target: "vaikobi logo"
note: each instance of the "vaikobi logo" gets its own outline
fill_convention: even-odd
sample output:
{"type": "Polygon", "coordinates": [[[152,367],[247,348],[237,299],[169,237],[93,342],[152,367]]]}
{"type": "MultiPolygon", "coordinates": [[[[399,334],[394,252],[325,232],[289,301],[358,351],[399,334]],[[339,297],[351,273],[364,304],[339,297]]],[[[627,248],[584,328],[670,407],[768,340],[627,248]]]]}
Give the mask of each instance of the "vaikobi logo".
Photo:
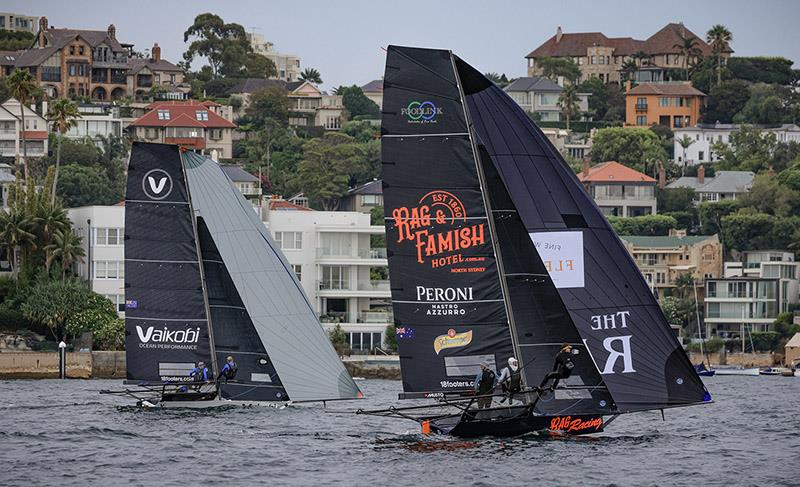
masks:
{"type": "Polygon", "coordinates": [[[438,107],[431,101],[411,101],[407,107],[401,109],[401,115],[408,117],[408,123],[437,123],[436,116],[443,114],[442,109],[438,107]]]}
{"type": "Polygon", "coordinates": [[[140,342],[139,348],[181,349],[196,349],[200,338],[200,327],[175,330],[169,330],[165,325],[162,330],[151,326],[146,328],[136,325],[136,331],[140,342]]]}
{"type": "Polygon", "coordinates": [[[171,192],[173,185],[172,179],[168,173],[161,169],[154,169],[146,173],[142,181],[142,187],[144,192],[150,199],[157,200],[161,200],[167,197],[171,192]]]}

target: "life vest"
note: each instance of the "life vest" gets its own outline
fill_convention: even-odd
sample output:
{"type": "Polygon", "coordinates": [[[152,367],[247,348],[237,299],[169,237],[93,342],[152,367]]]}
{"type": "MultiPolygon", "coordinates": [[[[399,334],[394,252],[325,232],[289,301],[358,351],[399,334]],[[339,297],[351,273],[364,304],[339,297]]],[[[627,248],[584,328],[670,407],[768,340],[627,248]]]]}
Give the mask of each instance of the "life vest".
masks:
{"type": "Polygon", "coordinates": [[[487,393],[492,390],[494,386],[495,374],[492,370],[484,370],[482,373],[478,391],[481,395],[487,393]]]}
{"type": "Polygon", "coordinates": [[[233,380],[238,372],[238,367],[235,362],[231,362],[226,364],[223,369],[223,376],[228,380],[233,380]]]}
{"type": "Polygon", "coordinates": [[[208,369],[204,367],[203,369],[198,368],[194,368],[190,374],[191,377],[197,382],[202,381],[206,381],[208,378],[208,369]]]}
{"type": "Polygon", "coordinates": [[[521,389],[521,372],[519,368],[515,371],[512,371],[510,375],[509,382],[509,391],[514,392],[519,392],[521,389]]]}

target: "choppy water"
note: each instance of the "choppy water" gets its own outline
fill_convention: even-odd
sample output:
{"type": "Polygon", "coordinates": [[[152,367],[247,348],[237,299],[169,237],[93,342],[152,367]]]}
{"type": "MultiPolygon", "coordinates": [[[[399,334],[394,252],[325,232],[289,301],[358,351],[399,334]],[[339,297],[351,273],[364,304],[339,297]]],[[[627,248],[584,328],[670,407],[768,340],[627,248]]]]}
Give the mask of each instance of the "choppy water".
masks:
{"type": "Polygon", "coordinates": [[[452,438],[419,436],[416,423],[389,419],[331,413],[335,410],[381,407],[394,402],[401,383],[394,381],[369,380],[360,382],[368,400],[340,403],[327,407],[293,407],[282,410],[260,408],[207,411],[137,411],[125,399],[97,395],[99,389],[120,387],[118,381],[0,381],[0,485],[259,485],[591,485],[798,485],[800,472],[799,420],[800,378],[766,377],[713,377],[706,382],[717,403],[708,406],[669,410],[663,423],[659,412],[621,416],[605,433],[591,437],[552,439],[536,436],[499,440],[460,441],[452,438]]]}

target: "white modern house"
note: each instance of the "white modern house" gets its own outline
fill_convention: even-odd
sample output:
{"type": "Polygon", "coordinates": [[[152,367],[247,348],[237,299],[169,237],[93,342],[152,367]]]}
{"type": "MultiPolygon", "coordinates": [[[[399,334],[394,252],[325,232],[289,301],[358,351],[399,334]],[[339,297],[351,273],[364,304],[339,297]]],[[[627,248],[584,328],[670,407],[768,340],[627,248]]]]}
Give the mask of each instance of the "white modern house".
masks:
{"type": "Polygon", "coordinates": [[[23,107],[15,98],[9,98],[0,107],[0,157],[14,157],[18,160],[23,157],[23,151],[21,134],[23,130],[22,119],[22,112],[24,108],[25,123],[24,127],[28,157],[42,157],[47,155],[48,149],[48,125],[46,120],[38,113],[27,106],[23,107]]]}
{"type": "Polygon", "coordinates": [[[120,315],[124,316],[125,295],[124,266],[124,228],[125,208],[123,204],[111,206],[88,206],[69,209],[68,214],[76,234],[83,239],[82,246],[86,254],[83,263],[76,263],[74,269],[77,274],[88,281],[91,290],[106,297],[114,303],[120,315]]]}
{"type": "Polygon", "coordinates": [[[263,213],[265,222],[295,273],[326,329],[330,331],[338,322],[347,335],[353,353],[365,353],[383,346],[386,327],[393,321],[391,310],[390,291],[385,248],[373,248],[370,243],[372,235],[384,235],[384,227],[371,225],[369,214],[349,211],[317,211],[281,200],[271,200],[263,213]]]}
{"type": "Polygon", "coordinates": [[[794,260],[794,253],[780,250],[745,251],[741,262],[725,262],[724,267],[724,278],[706,280],[705,319],[707,336],[718,336],[732,338],[738,338],[747,333],[755,332],[770,331],[778,314],[788,311],[790,304],[798,303],[800,264],[794,260]]]}
{"type": "Polygon", "coordinates": [[[263,55],[271,60],[275,64],[277,72],[275,79],[279,79],[288,82],[293,82],[299,80],[300,74],[300,59],[297,55],[280,53],[276,51],[272,42],[266,41],[263,35],[255,33],[247,33],[246,35],[254,52],[263,55]]]}
{"type": "MultiPolygon", "coordinates": [[[[687,165],[693,165],[705,162],[711,162],[717,160],[713,153],[712,146],[716,143],[729,144],[731,133],[738,132],[743,126],[739,124],[718,124],[699,124],[694,126],[676,129],[674,131],[674,149],[675,159],[680,165],[685,161],[687,165]],[[685,135],[691,142],[685,150],[680,142],[685,135]]],[[[774,133],[778,142],[800,142],[800,127],[794,124],[785,124],[777,126],[750,125],[759,129],[764,133],[774,133]]]]}
{"type": "Polygon", "coordinates": [[[119,107],[111,105],[91,104],[80,104],[78,109],[81,116],[75,120],[75,125],[68,130],[65,136],[71,139],[77,139],[105,137],[111,136],[118,137],[122,137],[122,129],[123,122],[120,116],[120,112],[119,107]]]}
{"type": "MultiPolygon", "coordinates": [[[[519,106],[527,112],[539,115],[541,121],[558,121],[562,120],[561,108],[558,103],[559,97],[564,88],[548,78],[538,76],[519,78],[503,88],[519,106]]],[[[589,93],[578,93],[579,99],[578,107],[581,112],[587,112],[589,93]]]]}

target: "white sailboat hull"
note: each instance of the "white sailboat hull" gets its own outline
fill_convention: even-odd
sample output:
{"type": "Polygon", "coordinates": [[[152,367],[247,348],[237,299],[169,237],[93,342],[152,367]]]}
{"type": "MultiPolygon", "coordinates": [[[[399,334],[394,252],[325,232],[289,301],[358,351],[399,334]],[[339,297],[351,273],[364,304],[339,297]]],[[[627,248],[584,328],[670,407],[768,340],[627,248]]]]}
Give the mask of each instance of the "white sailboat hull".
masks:
{"type": "Polygon", "coordinates": [[[262,407],[282,409],[292,404],[289,402],[248,401],[242,401],[219,399],[214,399],[210,400],[182,401],[157,400],[153,402],[142,400],[139,405],[146,409],[204,409],[224,407],[262,407]]]}
{"type": "Polygon", "coordinates": [[[745,368],[741,369],[733,368],[714,368],[715,372],[717,376],[724,375],[749,376],[760,376],[759,368],[745,368]]]}

